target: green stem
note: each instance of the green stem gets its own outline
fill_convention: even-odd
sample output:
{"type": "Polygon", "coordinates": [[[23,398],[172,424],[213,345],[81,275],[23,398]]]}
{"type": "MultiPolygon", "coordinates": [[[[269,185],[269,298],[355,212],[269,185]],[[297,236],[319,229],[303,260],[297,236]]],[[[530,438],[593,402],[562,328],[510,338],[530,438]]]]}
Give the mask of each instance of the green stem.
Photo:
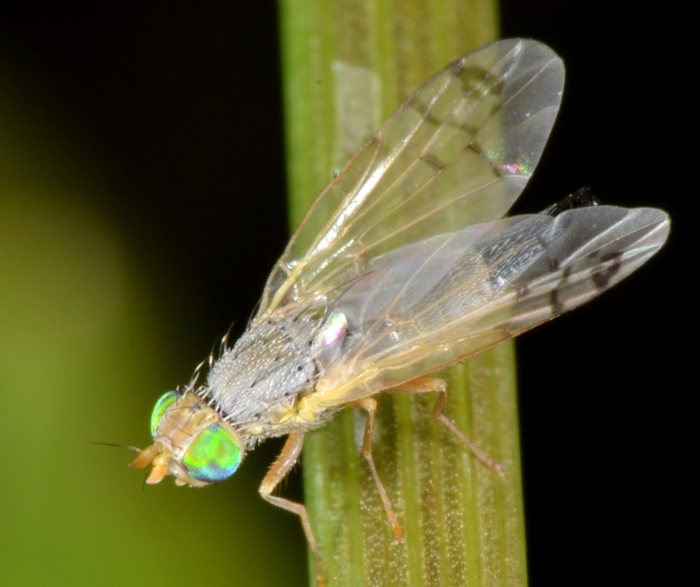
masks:
{"type": "MultiPolygon", "coordinates": [[[[352,586],[432,585],[466,587],[493,585],[515,587],[526,585],[524,529],[521,493],[513,346],[509,342],[440,374],[448,382],[449,396],[446,413],[488,455],[505,465],[503,476],[481,464],[452,434],[429,416],[436,397],[381,394],[372,453],[406,538],[396,543],[366,462],[359,453],[365,415],[357,410],[345,410],[331,424],[307,436],[303,460],[306,503],[322,554],[329,587],[352,586]]],[[[463,53],[497,37],[497,6],[492,0],[394,0],[280,0],[291,226],[296,226],[315,196],[379,125],[429,76],[463,53]]]]}

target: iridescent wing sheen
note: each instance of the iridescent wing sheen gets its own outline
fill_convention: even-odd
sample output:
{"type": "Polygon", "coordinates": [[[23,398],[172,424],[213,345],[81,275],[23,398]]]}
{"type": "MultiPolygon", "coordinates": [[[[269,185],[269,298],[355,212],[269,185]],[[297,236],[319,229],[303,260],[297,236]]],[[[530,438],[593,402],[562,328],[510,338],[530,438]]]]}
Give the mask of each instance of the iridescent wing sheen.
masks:
{"type": "Polygon", "coordinates": [[[625,277],[652,256],[665,243],[670,227],[668,216],[662,211],[648,208],[629,209],[607,206],[593,206],[566,211],[554,217],[545,214],[513,217],[471,226],[398,249],[369,262],[365,273],[336,299],[333,306],[344,313],[348,321],[348,333],[337,361],[327,365],[316,386],[314,407],[331,407],[370,395],[459,361],[586,302],[625,277]]]}
{"type": "Polygon", "coordinates": [[[317,198],[268,279],[255,324],[286,304],[322,304],[341,286],[363,273],[372,260],[406,245],[453,230],[502,217],[522,191],[540,157],[559,108],[564,80],[564,65],[552,50],[537,41],[513,39],[489,44],[453,62],[424,84],[376,133],[317,198]]]}

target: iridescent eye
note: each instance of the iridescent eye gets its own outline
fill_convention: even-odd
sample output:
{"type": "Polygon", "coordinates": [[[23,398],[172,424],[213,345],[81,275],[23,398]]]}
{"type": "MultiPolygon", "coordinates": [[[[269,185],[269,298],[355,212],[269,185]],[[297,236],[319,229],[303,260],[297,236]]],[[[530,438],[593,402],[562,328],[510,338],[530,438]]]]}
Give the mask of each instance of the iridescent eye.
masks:
{"type": "Polygon", "coordinates": [[[239,466],[241,459],[241,451],[238,444],[228,431],[216,424],[212,424],[200,433],[190,445],[182,460],[182,462],[190,476],[200,481],[211,483],[223,481],[232,475],[239,466]]]}
{"type": "Polygon", "coordinates": [[[164,414],[167,410],[180,396],[177,392],[169,391],[159,398],[153,410],[151,417],[151,432],[154,439],[155,440],[156,431],[164,414]]]}

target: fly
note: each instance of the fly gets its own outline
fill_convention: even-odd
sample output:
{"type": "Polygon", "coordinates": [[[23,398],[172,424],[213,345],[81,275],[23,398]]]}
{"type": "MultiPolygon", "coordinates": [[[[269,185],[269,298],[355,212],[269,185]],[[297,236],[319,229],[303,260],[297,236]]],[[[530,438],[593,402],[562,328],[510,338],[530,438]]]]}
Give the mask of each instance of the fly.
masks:
{"type": "Polygon", "coordinates": [[[396,538],[402,532],[372,458],[372,435],[379,392],[439,393],[433,415],[459,437],[484,464],[500,467],[484,454],[441,412],[447,398],[445,382],[427,375],[477,353],[590,300],[635,270],[664,245],[670,226],[668,215],[658,209],[600,206],[583,191],[538,214],[506,217],[539,161],[559,108],[564,84],[564,63],[551,49],[537,41],[514,39],[488,44],[456,60],[430,79],[399,108],[319,195],[270,274],[258,311],[239,340],[231,346],[226,341],[219,356],[210,360],[205,384],[192,383],[160,397],[151,416],[152,445],[139,452],[131,467],[153,466],[146,482],[157,483],[170,473],[178,485],[205,486],[231,477],[248,451],[269,437],[288,436],[281,453],[261,483],[260,492],[264,500],[299,515],[316,564],[318,584],[324,582],[319,550],[304,506],[272,493],[298,459],[306,432],[324,425],[344,406],[362,407],[368,414],[362,448],[396,538]]]}

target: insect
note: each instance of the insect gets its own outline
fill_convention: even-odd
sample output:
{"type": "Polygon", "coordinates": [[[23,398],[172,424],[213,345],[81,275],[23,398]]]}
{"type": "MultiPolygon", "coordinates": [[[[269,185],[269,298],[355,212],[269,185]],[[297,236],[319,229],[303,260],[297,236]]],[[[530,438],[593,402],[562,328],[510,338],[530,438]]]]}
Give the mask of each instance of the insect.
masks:
{"type": "Polygon", "coordinates": [[[396,537],[401,531],[371,454],[377,392],[439,393],[434,416],[459,436],[485,464],[498,468],[442,413],[447,391],[444,382],[426,375],[464,359],[592,299],[640,266],[663,245],[670,227],[668,215],[658,209],[603,206],[580,194],[537,214],[504,217],[525,186],[539,160],[559,108],[564,82],[564,64],[552,50],[537,41],[514,39],[488,44],[453,62],[424,84],[374,135],[317,198],[269,276],[258,311],[239,340],[209,360],[206,381],[166,393],[157,402],[150,421],[154,444],[139,452],[131,467],[153,466],[146,482],[157,483],[170,473],[179,485],[203,486],[222,481],[234,474],[247,451],[269,437],[288,436],[281,453],[263,480],[259,491],[266,501],[299,515],[316,565],[319,584],[324,580],[319,552],[304,505],[272,494],[299,458],[305,433],[326,424],[345,405],[363,408],[368,415],[362,448],[396,537]]]}

